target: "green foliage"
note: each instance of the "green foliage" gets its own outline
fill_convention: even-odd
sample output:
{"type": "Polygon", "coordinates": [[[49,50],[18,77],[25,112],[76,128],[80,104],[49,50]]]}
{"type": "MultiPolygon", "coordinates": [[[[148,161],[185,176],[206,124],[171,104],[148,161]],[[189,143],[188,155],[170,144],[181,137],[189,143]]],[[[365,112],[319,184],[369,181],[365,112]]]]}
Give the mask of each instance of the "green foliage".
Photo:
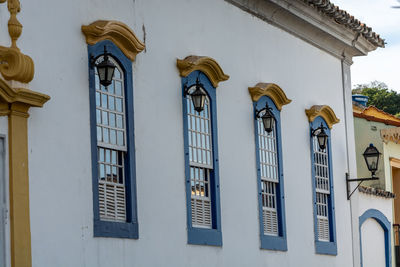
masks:
{"type": "Polygon", "coordinates": [[[352,94],[361,94],[369,97],[368,101],[367,106],[372,105],[388,113],[396,116],[400,115],[400,94],[392,90],[389,90],[386,84],[378,81],[374,81],[368,84],[360,84],[356,85],[356,88],[352,90],[352,94]]]}

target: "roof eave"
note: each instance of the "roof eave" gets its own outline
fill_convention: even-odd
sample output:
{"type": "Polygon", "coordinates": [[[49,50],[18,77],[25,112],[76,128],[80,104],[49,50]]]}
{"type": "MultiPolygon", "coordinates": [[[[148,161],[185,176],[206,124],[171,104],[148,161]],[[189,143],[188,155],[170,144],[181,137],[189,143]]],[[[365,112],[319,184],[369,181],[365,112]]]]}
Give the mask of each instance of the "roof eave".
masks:
{"type": "Polygon", "coordinates": [[[363,56],[383,45],[377,45],[368,40],[362,35],[343,25],[336,22],[334,18],[329,17],[301,0],[224,0],[254,15],[267,22],[276,26],[337,57],[344,60],[350,64],[352,63],[352,57],[357,56],[363,56]]]}

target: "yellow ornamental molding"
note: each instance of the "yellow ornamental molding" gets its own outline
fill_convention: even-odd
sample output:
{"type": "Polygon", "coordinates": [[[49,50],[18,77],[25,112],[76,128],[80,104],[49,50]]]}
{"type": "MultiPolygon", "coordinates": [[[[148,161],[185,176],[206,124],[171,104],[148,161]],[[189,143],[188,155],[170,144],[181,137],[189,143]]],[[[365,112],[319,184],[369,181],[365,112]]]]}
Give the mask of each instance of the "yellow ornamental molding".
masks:
{"type": "Polygon", "coordinates": [[[327,105],[313,105],[310,109],[306,109],[305,111],[308,118],[309,122],[313,122],[318,116],[321,116],[325,121],[331,130],[332,126],[340,121],[336,116],[333,110],[327,105]]]}
{"type": "Polygon", "coordinates": [[[19,103],[25,104],[28,106],[38,107],[42,107],[50,98],[49,96],[44,94],[40,93],[24,88],[11,88],[4,80],[0,79],[0,103],[8,103],[6,104],[19,103]]]}
{"type": "Polygon", "coordinates": [[[28,56],[21,53],[18,48],[9,48],[0,46],[0,62],[3,62],[0,65],[0,72],[6,80],[15,80],[24,83],[28,83],[33,79],[34,75],[34,64],[32,59],[28,56]]]}
{"type": "Polygon", "coordinates": [[[185,77],[194,71],[198,70],[204,73],[208,77],[212,84],[216,88],[219,82],[228,80],[229,76],[224,73],[222,69],[217,62],[213,59],[209,57],[201,56],[197,56],[191,55],[182,60],[177,58],[177,67],[180,73],[180,76],[185,77]]]}
{"type": "Polygon", "coordinates": [[[132,61],[134,61],[136,55],[141,52],[145,48],[145,44],[140,41],[136,36],[132,30],[125,24],[121,22],[117,21],[98,20],[94,22],[89,25],[83,25],[81,28],[84,35],[85,35],[87,44],[92,45],[104,40],[109,40],[119,47],[120,50],[132,61]]]}
{"type": "Polygon", "coordinates": [[[275,104],[278,110],[281,110],[283,105],[289,104],[292,100],[288,99],[286,95],[282,89],[277,85],[273,83],[257,83],[254,87],[250,87],[248,88],[251,98],[253,102],[257,102],[262,96],[267,96],[271,98],[275,104]]]}
{"type": "MultiPolygon", "coordinates": [[[[8,23],[8,30],[11,40],[11,47],[0,46],[0,72],[5,80],[13,80],[18,81],[24,83],[28,83],[33,79],[34,75],[34,63],[30,57],[21,53],[16,43],[22,32],[22,24],[18,20],[16,16],[20,11],[20,4],[19,0],[8,0],[7,5],[10,15],[8,23]]],[[[0,0],[0,3],[4,3],[6,0],[0,0]]]]}

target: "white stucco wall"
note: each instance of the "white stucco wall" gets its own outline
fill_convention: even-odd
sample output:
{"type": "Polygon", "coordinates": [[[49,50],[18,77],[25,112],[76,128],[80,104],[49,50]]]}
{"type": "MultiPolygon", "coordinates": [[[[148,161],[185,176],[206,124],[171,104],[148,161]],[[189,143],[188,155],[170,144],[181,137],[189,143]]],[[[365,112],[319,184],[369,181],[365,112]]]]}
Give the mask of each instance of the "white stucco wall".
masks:
{"type": "MultiPolygon", "coordinates": [[[[25,29],[18,43],[22,51],[32,57],[35,62],[35,77],[30,88],[50,95],[52,99],[41,109],[32,109],[29,121],[29,159],[32,253],[33,266],[295,266],[351,266],[353,261],[349,203],[346,198],[345,172],[347,172],[341,61],[275,27],[264,22],[223,1],[208,0],[200,1],[175,1],[122,0],[115,2],[102,0],[43,1],[23,1],[23,8],[19,18],[25,29]],[[137,187],[138,195],[139,239],[93,238],[93,226],[87,48],[80,26],[100,19],[114,19],[126,23],[142,41],[146,35],[146,51],[139,54],[133,64],[137,187]],[[217,88],[218,121],[223,247],[216,247],[187,245],[181,94],[180,78],[176,66],[176,60],[192,54],[213,57],[231,78],[217,88]],[[293,101],[281,110],[288,252],[260,251],[254,136],[251,102],[247,88],[259,82],[272,82],[278,84],[293,101]],[[309,126],[304,110],[315,104],[328,104],[342,121],[332,128],[332,157],[336,208],[337,256],[315,255],[309,136],[309,126]]],[[[352,135],[354,129],[350,128],[347,134],[352,135]]],[[[353,141],[349,141],[349,148],[354,147],[353,141]]]]}
{"type": "MultiPolygon", "coordinates": [[[[365,119],[361,118],[354,118],[354,124],[356,144],[356,149],[357,171],[358,177],[370,177],[371,173],[369,172],[364,159],[363,154],[365,150],[371,142],[375,146],[382,155],[379,162],[378,170],[375,175],[380,178],[378,181],[368,181],[364,182],[364,185],[372,186],[378,188],[385,190],[391,190],[391,180],[389,158],[392,152],[387,152],[387,148],[383,141],[381,137],[381,130],[384,129],[395,128],[395,126],[388,125],[380,122],[369,121],[365,119]]],[[[397,153],[395,148],[394,153],[397,153]]]]}

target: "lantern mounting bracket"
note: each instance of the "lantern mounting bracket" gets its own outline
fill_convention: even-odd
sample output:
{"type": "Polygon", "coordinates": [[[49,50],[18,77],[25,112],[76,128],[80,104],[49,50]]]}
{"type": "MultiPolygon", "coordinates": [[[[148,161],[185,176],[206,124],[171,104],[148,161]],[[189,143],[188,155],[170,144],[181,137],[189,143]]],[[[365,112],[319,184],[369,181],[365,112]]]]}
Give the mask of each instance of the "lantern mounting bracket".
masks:
{"type": "Polygon", "coordinates": [[[268,106],[268,104],[267,102],[265,108],[263,108],[260,110],[256,110],[256,118],[260,118],[260,116],[261,118],[260,113],[267,110],[272,111],[272,108],[268,106]]]}
{"type": "Polygon", "coordinates": [[[204,86],[201,82],[200,84],[199,78],[199,74],[198,77],[196,79],[196,83],[191,85],[191,86],[188,87],[187,84],[188,84],[187,80],[184,86],[184,96],[190,95],[189,90],[194,87],[197,86],[204,90],[204,86]]]}
{"type": "Polygon", "coordinates": [[[106,46],[104,46],[104,52],[96,57],[91,53],[90,54],[90,59],[89,64],[90,62],[90,67],[93,68],[97,65],[96,62],[96,60],[102,56],[105,57],[107,57],[111,54],[107,52],[106,46]]]}
{"type": "Polygon", "coordinates": [[[362,182],[366,181],[379,180],[379,177],[375,177],[373,174],[372,177],[368,178],[358,178],[350,179],[349,177],[349,173],[346,173],[346,184],[347,196],[347,200],[350,200],[350,198],[352,195],[358,188],[361,184],[362,182]],[[354,190],[350,192],[350,183],[352,182],[359,182],[355,189],[354,190]]]}
{"type": "Polygon", "coordinates": [[[315,133],[318,131],[321,131],[327,129],[325,126],[323,126],[322,122],[321,124],[318,128],[314,129],[312,129],[312,134],[311,132],[312,136],[316,136],[319,135],[315,133]]]}

